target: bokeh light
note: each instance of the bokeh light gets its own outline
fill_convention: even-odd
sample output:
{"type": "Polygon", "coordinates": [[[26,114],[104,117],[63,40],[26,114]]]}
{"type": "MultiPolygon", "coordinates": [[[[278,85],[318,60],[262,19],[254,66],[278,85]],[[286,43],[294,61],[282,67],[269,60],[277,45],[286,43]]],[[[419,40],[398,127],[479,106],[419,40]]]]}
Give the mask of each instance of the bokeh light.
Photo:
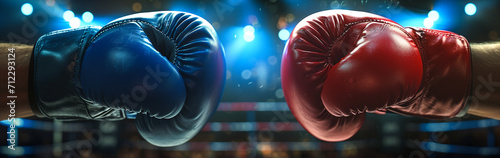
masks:
{"type": "Polygon", "coordinates": [[[69,22],[71,20],[74,18],[74,14],[73,11],[69,10],[65,11],[63,14],[63,18],[64,20],[69,22]]]}
{"type": "Polygon", "coordinates": [[[81,22],[79,18],[75,17],[73,17],[69,22],[70,27],[73,28],[78,28],[80,26],[81,22]]]}
{"type": "Polygon", "coordinates": [[[439,13],[437,11],[433,10],[432,10],[428,13],[428,17],[432,20],[435,21],[439,19],[439,13]]]}
{"type": "Polygon", "coordinates": [[[252,74],[250,70],[243,70],[241,74],[242,78],[246,80],[250,78],[252,74]]]}
{"type": "Polygon", "coordinates": [[[254,40],[255,36],[254,31],[255,33],[255,28],[253,26],[249,25],[248,25],[243,28],[244,34],[243,36],[245,41],[250,42],[254,40]]]}
{"type": "Polygon", "coordinates": [[[142,6],[141,3],[137,2],[135,2],[132,6],[132,10],[136,12],[140,12],[142,10],[142,6]]]}
{"type": "Polygon", "coordinates": [[[93,15],[91,12],[87,11],[83,13],[82,18],[83,21],[88,23],[93,21],[94,16],[93,15]]]}
{"type": "Polygon", "coordinates": [[[290,33],[289,31],[285,29],[281,29],[278,34],[279,38],[284,41],[288,40],[290,33]]]}
{"type": "Polygon", "coordinates": [[[255,31],[254,27],[250,25],[248,25],[244,27],[243,30],[245,32],[249,32],[254,33],[255,31]]]}
{"type": "Polygon", "coordinates": [[[434,21],[430,18],[425,18],[423,22],[424,26],[424,27],[428,28],[432,28],[434,24],[434,21]]]}
{"type": "Polygon", "coordinates": [[[250,32],[245,32],[244,35],[244,40],[248,42],[249,42],[253,41],[255,37],[254,33],[250,32]]]}
{"type": "Polygon", "coordinates": [[[268,63],[271,65],[276,65],[278,61],[277,57],[275,56],[272,56],[268,57],[268,63]]]}
{"type": "Polygon", "coordinates": [[[283,98],[284,96],[283,90],[281,89],[277,89],[275,92],[275,96],[278,98],[283,98]]]}
{"type": "Polygon", "coordinates": [[[475,5],[476,4],[470,3],[466,4],[466,5],[464,9],[466,14],[470,16],[474,15],[476,13],[477,9],[475,5]]]}
{"type": "Polygon", "coordinates": [[[29,3],[24,3],[21,8],[21,12],[25,15],[27,16],[32,14],[33,10],[33,6],[29,3]]]}

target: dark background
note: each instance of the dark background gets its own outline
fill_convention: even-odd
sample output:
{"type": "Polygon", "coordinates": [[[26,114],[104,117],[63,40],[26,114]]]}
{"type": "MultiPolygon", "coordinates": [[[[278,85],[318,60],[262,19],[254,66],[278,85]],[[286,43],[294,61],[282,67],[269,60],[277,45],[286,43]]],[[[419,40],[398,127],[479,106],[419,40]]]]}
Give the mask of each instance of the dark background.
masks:
{"type": "MultiPolygon", "coordinates": [[[[227,65],[227,79],[221,106],[202,132],[187,144],[172,148],[160,148],[149,145],[137,133],[133,120],[110,122],[83,121],[79,122],[62,122],[33,118],[25,119],[19,129],[19,150],[12,152],[6,149],[5,142],[1,141],[0,154],[13,156],[62,157],[211,157],[498,157],[500,153],[500,129],[498,121],[467,115],[463,118],[446,120],[428,120],[391,114],[381,115],[369,114],[363,128],[352,138],[343,142],[333,143],[323,142],[308,134],[292,116],[284,102],[280,79],[280,64],[283,47],[286,41],[279,38],[278,33],[283,29],[290,32],[300,20],[315,12],[331,9],[349,9],[370,12],[390,18],[404,26],[424,27],[423,22],[430,10],[437,10],[440,16],[431,28],[451,31],[463,35],[472,43],[498,41],[500,29],[500,1],[490,0],[471,1],[459,0],[454,1],[448,0],[354,0],[350,1],[324,0],[303,1],[299,0],[264,0],[250,1],[238,0],[176,1],[154,0],[88,0],[84,1],[68,0],[14,1],[2,0],[0,4],[0,42],[11,42],[33,44],[42,35],[50,31],[69,28],[70,24],[61,17],[66,10],[72,10],[80,20],[83,12],[91,11],[95,19],[88,23],[82,21],[80,26],[91,25],[103,25],[112,20],[122,16],[139,12],[170,10],[191,12],[204,18],[214,26],[225,49],[227,65]],[[255,29],[254,40],[249,42],[244,40],[244,26],[251,26],[255,29]],[[464,6],[472,1],[478,8],[476,14],[470,16],[464,13],[464,6]],[[21,6],[25,3],[31,3],[34,9],[32,14],[27,16],[21,13],[21,6]],[[427,126],[434,131],[426,131],[427,126]]],[[[3,131],[7,130],[5,126],[0,126],[3,131]]]]}

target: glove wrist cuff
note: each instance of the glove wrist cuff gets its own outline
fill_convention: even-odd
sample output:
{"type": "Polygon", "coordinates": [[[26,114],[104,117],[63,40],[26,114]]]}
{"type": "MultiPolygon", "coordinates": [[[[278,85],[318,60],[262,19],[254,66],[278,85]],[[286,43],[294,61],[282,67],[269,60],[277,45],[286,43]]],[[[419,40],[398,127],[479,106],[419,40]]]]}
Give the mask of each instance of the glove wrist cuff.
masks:
{"type": "Polygon", "coordinates": [[[68,29],[51,32],[41,37],[34,46],[32,62],[33,62],[32,80],[33,88],[32,95],[34,99],[34,106],[38,108],[39,113],[35,112],[38,117],[45,117],[65,120],[82,119],[121,119],[125,117],[123,111],[111,109],[97,105],[91,103],[82,97],[80,85],[79,74],[82,57],[90,39],[94,36],[99,29],[98,27],[81,27],[83,28],[68,29]]]}
{"type": "Polygon", "coordinates": [[[416,96],[417,99],[408,106],[398,109],[392,109],[396,112],[404,114],[433,119],[442,119],[460,116],[466,109],[467,101],[470,94],[471,76],[471,64],[470,47],[468,42],[464,37],[451,32],[445,31],[435,30],[420,28],[408,28],[409,32],[416,38],[417,42],[420,46],[418,46],[421,53],[424,70],[423,78],[420,89],[416,96]]]}

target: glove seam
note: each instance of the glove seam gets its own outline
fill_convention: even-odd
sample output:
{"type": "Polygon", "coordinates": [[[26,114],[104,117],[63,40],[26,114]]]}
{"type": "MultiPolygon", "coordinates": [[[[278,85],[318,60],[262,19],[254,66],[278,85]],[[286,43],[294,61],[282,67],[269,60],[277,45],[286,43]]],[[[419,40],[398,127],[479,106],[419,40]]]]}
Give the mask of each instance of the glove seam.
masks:
{"type": "MultiPolygon", "coordinates": [[[[73,82],[74,83],[76,83],[81,84],[80,79],[80,70],[82,66],[82,58],[83,58],[85,53],[84,49],[85,43],[84,45],[84,40],[88,33],[88,29],[85,29],[80,39],[79,45],[76,56],[75,63],[76,63],[74,67],[72,68],[74,73],[72,78],[73,82]],[[75,66],[79,65],[78,68],[75,66]]],[[[91,115],[89,108],[88,110],[88,104],[82,97],[85,95],[82,95],[81,89],[77,88],[79,87],[74,84],[73,84],[73,88],[77,91],[76,92],[80,93],[79,97],[81,102],[84,103],[80,105],[82,105],[86,111],[88,118],[92,119],[96,119],[91,115]]],[[[90,43],[91,43],[91,41],[87,42],[90,43]]]]}
{"type": "MultiPolygon", "coordinates": [[[[423,67],[425,72],[423,80],[427,83],[431,82],[430,81],[430,76],[427,59],[428,58],[426,48],[421,44],[426,42],[425,34],[430,33],[430,34],[446,36],[451,37],[455,37],[465,44],[466,50],[467,48],[466,55],[470,60],[470,47],[467,40],[462,36],[447,32],[440,32],[430,29],[415,27],[407,27],[414,31],[417,37],[411,37],[415,40],[420,52],[421,52],[423,67]]],[[[461,108],[449,116],[437,116],[430,114],[419,114],[420,117],[428,118],[433,119],[439,119],[455,117],[459,117],[465,114],[469,106],[467,105],[469,96],[467,90],[471,94],[470,84],[471,76],[467,74],[467,82],[465,91],[463,94],[464,98],[461,104],[460,103],[461,108]]],[[[422,107],[422,101],[429,92],[429,88],[422,84],[418,91],[423,91],[419,94],[414,96],[412,100],[411,100],[405,105],[416,104],[422,107]],[[419,103],[414,103],[417,101],[419,103]]],[[[400,114],[413,116],[415,114],[397,110],[399,108],[389,109],[393,112],[400,114]]],[[[435,109],[436,108],[425,105],[431,109],[435,109]]],[[[470,66],[468,72],[471,72],[470,66]]]]}
{"type": "MultiPolygon", "coordinates": [[[[107,25],[103,28],[91,39],[89,43],[94,42],[95,38],[96,39],[103,33],[114,28],[131,22],[142,23],[149,25],[153,28],[159,32],[171,41],[175,46],[175,50],[174,57],[172,63],[176,63],[178,49],[178,45],[173,38],[167,35],[160,30],[154,25],[151,23],[147,21],[136,19],[131,19],[127,20],[124,20],[113,22],[107,25]]],[[[150,41],[149,37],[148,38],[150,41]]],[[[168,59],[167,56],[166,58],[168,59]]]]}
{"type": "Polygon", "coordinates": [[[418,50],[421,57],[422,65],[424,72],[422,79],[423,83],[421,83],[417,92],[417,95],[414,95],[412,99],[403,105],[406,105],[403,107],[407,107],[412,105],[410,104],[415,104],[419,106],[423,106],[422,101],[423,100],[425,95],[429,93],[429,88],[425,86],[425,84],[424,83],[429,83],[430,81],[430,73],[428,67],[428,59],[426,46],[421,43],[426,43],[426,38],[424,38],[424,37],[426,33],[425,31],[414,30],[416,29],[410,28],[415,32],[416,36],[415,37],[410,35],[408,36],[413,39],[415,44],[417,45],[418,50]]]}
{"type": "Polygon", "coordinates": [[[460,117],[466,114],[470,107],[469,99],[472,94],[472,65],[471,48],[469,43],[466,38],[460,35],[460,39],[464,42],[466,43],[467,51],[467,56],[469,59],[470,66],[468,68],[470,69],[467,71],[471,73],[467,76],[467,82],[468,82],[466,91],[469,90],[469,95],[467,95],[467,92],[466,92],[465,93],[464,103],[462,103],[466,105],[455,115],[459,117],[460,117]]]}
{"type": "Polygon", "coordinates": [[[397,26],[400,26],[398,25],[397,25],[392,22],[382,20],[378,19],[363,19],[365,20],[361,20],[353,22],[346,24],[345,23],[345,27],[349,27],[348,28],[352,27],[352,26],[360,23],[369,22],[377,22],[382,23],[389,24],[397,26]]]}
{"type": "MultiPolygon", "coordinates": [[[[38,69],[35,69],[36,66],[37,68],[39,64],[38,59],[39,61],[39,56],[42,43],[42,40],[38,40],[36,46],[34,53],[35,52],[36,52],[34,55],[34,75],[35,81],[38,77],[38,69]]],[[[44,116],[48,118],[52,118],[51,117],[47,115],[45,109],[42,107],[44,106],[37,106],[40,111],[40,113],[44,116]]],[[[36,85],[37,82],[35,82],[33,83],[35,91],[34,93],[35,98],[38,98],[36,93],[38,90],[37,86],[36,85]]],[[[39,39],[43,39],[52,34],[48,33],[50,34],[44,35],[39,39]]],[[[40,101],[37,99],[35,100],[37,105],[41,105],[40,101]]]]}
{"type": "MultiPolygon", "coordinates": [[[[426,34],[428,32],[434,34],[447,36],[451,37],[455,37],[461,41],[463,44],[464,42],[467,50],[466,53],[467,59],[468,57],[471,61],[470,52],[470,46],[468,42],[465,37],[451,33],[447,32],[439,32],[431,29],[421,28],[426,34]]],[[[467,93],[468,90],[470,94],[471,88],[470,89],[471,83],[471,75],[467,75],[467,80],[466,78],[468,84],[466,84],[466,88],[464,94],[463,100],[461,104],[462,108],[453,114],[452,116],[457,116],[460,114],[464,115],[465,112],[462,112],[470,107],[468,105],[468,100],[469,96],[467,93]]],[[[472,70],[470,66],[469,65],[467,72],[471,72],[472,70]]]]}

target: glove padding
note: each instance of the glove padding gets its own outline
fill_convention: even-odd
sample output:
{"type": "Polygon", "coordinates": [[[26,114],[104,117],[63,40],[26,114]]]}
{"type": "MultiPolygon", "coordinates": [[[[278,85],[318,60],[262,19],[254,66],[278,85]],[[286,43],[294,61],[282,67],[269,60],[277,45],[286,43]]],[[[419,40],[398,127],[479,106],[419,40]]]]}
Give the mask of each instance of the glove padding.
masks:
{"type": "Polygon", "coordinates": [[[465,109],[470,87],[470,52],[468,43],[463,37],[450,32],[444,31],[415,28],[404,28],[398,24],[386,18],[376,15],[362,12],[342,10],[332,10],[316,13],[307,17],[297,24],[286,44],[282,60],[282,84],[285,97],[291,111],[304,128],[317,138],[327,141],[341,141],[349,138],[359,130],[365,118],[366,112],[383,113],[388,110],[408,115],[430,118],[448,118],[456,116],[465,109]]]}
{"type": "MultiPolygon", "coordinates": [[[[133,37],[120,35],[120,31],[115,33],[106,30],[125,30],[129,32],[141,32],[134,35],[139,39],[145,36],[152,42],[142,46],[155,48],[168,62],[159,62],[167,65],[159,67],[150,61],[143,63],[159,74],[164,74],[172,79],[165,78],[165,87],[160,89],[168,89],[167,93],[157,93],[148,91],[143,104],[139,103],[139,108],[149,107],[149,110],[137,109],[131,111],[140,112],[136,117],[136,125],[139,132],[148,142],[158,146],[173,146],[181,144],[189,140],[201,130],[216,109],[221,97],[225,79],[225,63],[223,50],[215,31],[209,23],[196,15],[179,12],[152,12],[129,15],[115,20],[103,27],[96,37],[94,42],[97,43],[108,36],[110,42],[117,42],[121,39],[125,42],[133,37]],[[150,92],[153,96],[150,103],[145,103],[150,97],[150,92]],[[162,98],[168,102],[161,102],[162,98]],[[161,72],[166,70],[170,73],[161,72]]],[[[120,87],[110,87],[101,81],[101,85],[93,85],[97,87],[116,88],[120,87]]],[[[134,58],[141,55],[130,54],[121,57],[126,58],[134,58]]],[[[138,49],[133,46],[122,46],[129,50],[138,49]]],[[[84,60],[84,64],[91,65],[95,62],[84,60]]],[[[117,60],[117,64],[130,64],[130,63],[117,60]]],[[[88,92],[85,96],[91,96],[93,92],[88,92]]],[[[142,64],[138,69],[145,69],[142,64]]],[[[110,100],[100,100],[105,103],[110,100]]],[[[101,43],[104,47],[108,43],[101,43]]],[[[100,54],[94,53],[97,58],[100,54]]],[[[119,97],[117,93],[113,98],[119,97]]],[[[141,62],[140,57],[136,61],[141,62]]],[[[156,78],[153,74],[151,79],[156,78]]],[[[137,39],[136,42],[143,42],[137,39]]]]}
{"type": "MultiPolygon", "coordinates": [[[[81,101],[79,105],[70,105],[86,108],[90,105],[122,112],[126,110],[137,113],[136,120],[137,129],[148,142],[158,146],[174,146],[186,142],[201,130],[216,109],[221,97],[225,79],[225,65],[223,49],[213,28],[207,21],[195,15],[181,12],[151,12],[131,15],[115,20],[97,31],[91,31],[93,34],[80,33],[78,37],[86,40],[72,40],[80,45],[78,49],[85,52],[70,52],[73,61],[63,68],[71,70],[68,74],[73,88],[77,92],[66,95],[81,101]]],[[[47,39],[42,39],[41,43],[55,39],[75,38],[60,33],[58,36],[47,39]]],[[[69,114],[76,118],[94,119],[95,117],[73,113],[69,114]]],[[[45,114],[56,119],[55,112],[45,114]]],[[[46,56],[59,53],[46,51],[46,56]]],[[[34,93],[42,98],[47,94],[34,93]]],[[[43,84],[35,79],[35,83],[43,84]]],[[[39,109],[44,109],[44,104],[39,109]]]]}

